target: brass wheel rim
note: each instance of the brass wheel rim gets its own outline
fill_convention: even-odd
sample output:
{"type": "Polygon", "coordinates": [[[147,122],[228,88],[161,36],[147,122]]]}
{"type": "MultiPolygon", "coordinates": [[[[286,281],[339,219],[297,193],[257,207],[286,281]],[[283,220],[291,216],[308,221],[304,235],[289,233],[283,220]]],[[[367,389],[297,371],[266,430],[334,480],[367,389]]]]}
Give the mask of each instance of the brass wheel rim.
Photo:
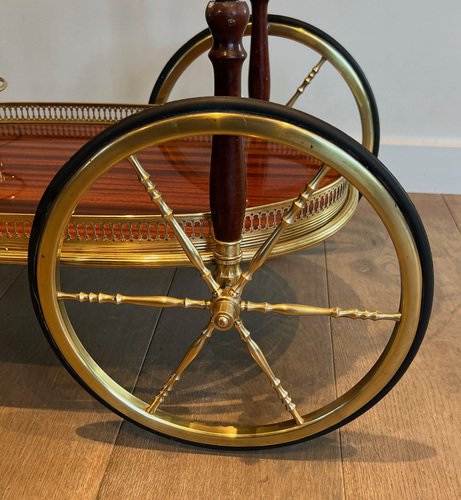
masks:
{"type": "MultiPolygon", "coordinates": [[[[372,108],[363,85],[353,68],[337,49],[314,33],[298,27],[276,22],[268,22],[269,35],[282,38],[299,43],[315,51],[330,62],[342,77],[351,91],[358,108],[362,129],[362,145],[370,151],[373,151],[374,143],[374,129],[372,108]]],[[[163,104],[167,102],[175,84],[186,69],[201,55],[208,51],[213,43],[211,33],[191,47],[176,63],[172,68],[159,89],[155,104],[163,104]]],[[[252,27],[251,21],[245,31],[245,36],[250,36],[252,27]]]]}
{"type": "Polygon", "coordinates": [[[392,197],[377,179],[361,164],[342,150],[322,137],[290,123],[282,123],[274,119],[240,112],[204,112],[155,122],[123,135],[101,150],[85,163],[66,185],[54,202],[39,242],[37,268],[38,293],[43,315],[56,345],[72,369],[89,389],[119,413],[149,429],[180,439],[210,445],[241,447],[275,445],[295,441],[318,434],[353,415],[381,392],[389,383],[407,357],[415,338],[419,321],[422,296],[422,272],[417,249],[410,229],[392,197]],[[127,391],[102,371],[82,345],[68,318],[63,302],[57,299],[59,285],[59,259],[63,232],[80,198],[98,177],[120,160],[148,146],[166,141],[191,135],[217,134],[246,135],[260,139],[279,142],[289,147],[313,154],[322,161],[332,166],[365,196],[384,224],[392,240],[400,267],[401,285],[400,320],[396,325],[388,343],[378,360],[368,373],[346,393],[318,410],[303,416],[304,422],[300,426],[289,420],[273,424],[250,427],[220,426],[194,422],[159,410],[153,414],[146,412],[146,403],[127,391]]]}

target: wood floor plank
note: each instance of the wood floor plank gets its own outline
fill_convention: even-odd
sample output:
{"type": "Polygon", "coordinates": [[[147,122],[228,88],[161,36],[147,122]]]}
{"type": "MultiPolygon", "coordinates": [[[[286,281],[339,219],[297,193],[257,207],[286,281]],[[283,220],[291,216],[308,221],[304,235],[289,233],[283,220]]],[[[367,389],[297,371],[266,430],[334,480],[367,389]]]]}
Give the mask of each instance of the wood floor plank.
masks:
{"type": "MultiPolygon", "coordinates": [[[[0,447],[2,457],[0,461],[0,497],[5,499],[30,498],[95,498],[119,429],[120,421],[82,389],[68,374],[56,358],[37,325],[29,298],[27,277],[24,272],[0,301],[0,447]],[[80,434],[79,428],[98,424],[100,440],[90,440],[80,434]]],[[[89,351],[126,387],[133,387],[160,311],[149,309],[137,310],[135,316],[130,309],[76,303],[77,308],[71,315],[82,328],[92,328],[81,336],[87,343],[89,351]]],[[[103,291],[97,288],[102,282],[113,283],[112,291],[165,293],[171,283],[173,271],[65,269],[63,279],[69,291],[103,291]]]]}
{"type": "MultiPolygon", "coordinates": [[[[461,498],[461,480],[458,466],[461,456],[460,335],[461,234],[455,224],[459,199],[437,195],[418,195],[413,197],[431,239],[436,273],[436,291],[433,315],[424,344],[405,377],[377,406],[341,430],[341,449],[337,432],[316,440],[285,448],[247,452],[213,450],[182,444],[147,433],[121,420],[98,404],[72,380],[56,359],[37,326],[28,299],[28,285],[24,272],[16,280],[13,274],[0,303],[0,498],[27,498],[222,498],[397,499],[440,500],[461,498]]],[[[379,324],[346,320],[332,323],[337,387],[334,383],[328,321],[314,324],[289,318],[273,324],[274,318],[248,315],[248,322],[283,382],[305,410],[351,385],[372,362],[386,338],[379,324]],[[293,368],[302,356],[305,371],[298,372],[293,368]],[[300,395],[296,387],[309,388],[300,395]]],[[[234,334],[217,334],[172,395],[168,408],[208,417],[208,410],[219,410],[219,398],[233,401],[233,410],[243,422],[278,410],[270,390],[234,334]],[[245,399],[240,396],[243,384],[248,391],[245,399]]],[[[388,280],[396,276],[396,266],[382,233],[362,202],[355,217],[338,235],[326,242],[330,305],[375,307],[386,306],[393,289],[388,280]]],[[[84,327],[97,324],[86,336],[93,353],[110,372],[128,386],[134,384],[151,334],[143,329],[146,323],[154,329],[156,318],[147,313],[134,321],[131,309],[122,318],[116,308],[85,305],[73,312],[84,327]]],[[[294,259],[295,278],[281,260],[275,260],[259,277],[260,283],[248,292],[248,299],[293,301],[300,284],[299,300],[320,305],[328,302],[322,245],[294,259]]],[[[147,396],[162,382],[207,319],[201,312],[173,314],[163,314],[137,386],[138,393],[147,396]],[[167,351],[172,338],[175,346],[167,351]]],[[[164,293],[172,275],[157,278],[143,270],[136,277],[123,270],[117,282],[109,270],[101,276],[92,270],[77,270],[71,285],[73,291],[139,292],[144,278],[151,293],[164,293]],[[110,279],[111,289],[100,288],[105,280],[110,279]]],[[[206,291],[196,283],[194,272],[186,269],[179,274],[172,291],[199,299],[206,291]]],[[[217,419],[233,416],[223,412],[217,419]]]]}
{"type": "MultiPolygon", "coordinates": [[[[99,494],[100,498],[126,497],[173,498],[299,498],[334,499],[343,498],[338,433],[315,441],[281,449],[258,451],[230,451],[208,450],[177,443],[138,430],[124,422],[99,494]]],[[[183,376],[163,408],[209,421],[250,423],[270,421],[283,415],[283,409],[264,376],[254,364],[235,331],[215,334],[200,356],[183,376]]],[[[334,397],[334,383],[329,322],[324,318],[318,319],[273,317],[247,314],[244,320],[267,357],[274,370],[303,413],[334,397]]],[[[246,296],[250,300],[286,302],[300,301],[309,304],[325,304],[327,299],[323,244],[298,256],[275,260],[256,276],[246,296]]],[[[207,314],[192,315],[186,312],[180,316],[165,313],[162,317],[137,387],[137,394],[148,399],[164,382],[198,332],[207,323],[207,314]]],[[[177,275],[171,293],[177,296],[207,297],[206,289],[197,281],[194,270],[184,270],[177,275]]],[[[93,440],[98,434],[97,426],[87,430],[93,440]]]]}
{"type": "Polygon", "coordinates": [[[0,299],[5,294],[8,289],[12,284],[24,270],[24,266],[12,265],[0,265],[0,299]]]}
{"type": "Polygon", "coordinates": [[[442,195],[449,209],[451,214],[453,217],[460,232],[461,232],[461,195],[442,195]]]}
{"type": "MultiPolygon", "coordinates": [[[[461,237],[441,196],[417,195],[413,198],[425,224],[432,245],[436,277],[436,291],[433,313],[426,340],[407,374],[385,399],[363,416],[340,430],[343,448],[344,476],[346,497],[357,499],[452,499],[461,497],[461,484],[459,472],[461,437],[459,418],[461,414],[460,379],[461,345],[458,326],[461,319],[461,306],[459,290],[461,279],[461,237]]],[[[396,264],[391,257],[390,246],[377,222],[372,218],[366,205],[362,202],[356,215],[347,228],[327,243],[327,257],[331,300],[335,302],[355,296],[356,306],[374,307],[386,302],[396,287],[390,282],[396,271],[396,264]],[[354,280],[358,287],[351,291],[354,280]],[[372,280],[366,278],[369,272],[373,276],[372,280]]],[[[344,321],[334,323],[333,333],[339,393],[344,392],[375,359],[386,338],[378,326],[344,321]]]]}

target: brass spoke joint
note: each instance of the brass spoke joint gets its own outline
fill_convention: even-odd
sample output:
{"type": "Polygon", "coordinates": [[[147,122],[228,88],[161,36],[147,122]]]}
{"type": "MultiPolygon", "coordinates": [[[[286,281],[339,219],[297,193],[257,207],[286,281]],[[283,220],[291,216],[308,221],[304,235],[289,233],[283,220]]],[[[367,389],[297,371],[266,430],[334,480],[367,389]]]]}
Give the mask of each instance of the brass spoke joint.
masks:
{"type": "Polygon", "coordinates": [[[323,65],[327,60],[325,57],[322,57],[318,63],[313,67],[308,75],[297,89],[295,93],[287,103],[286,106],[289,107],[293,107],[296,102],[299,98],[304,92],[311,83],[318,73],[323,65]]]}
{"type": "Polygon", "coordinates": [[[170,376],[167,381],[161,389],[157,396],[155,397],[153,401],[146,409],[147,413],[154,414],[160,405],[162,403],[172,390],[175,383],[180,380],[180,376],[173,372],[170,376]]]}
{"type": "Polygon", "coordinates": [[[401,312],[390,313],[386,313],[378,311],[371,311],[355,309],[343,309],[336,307],[337,308],[332,308],[330,316],[336,318],[343,318],[356,319],[377,321],[384,320],[388,320],[398,322],[401,320],[401,312]]]}

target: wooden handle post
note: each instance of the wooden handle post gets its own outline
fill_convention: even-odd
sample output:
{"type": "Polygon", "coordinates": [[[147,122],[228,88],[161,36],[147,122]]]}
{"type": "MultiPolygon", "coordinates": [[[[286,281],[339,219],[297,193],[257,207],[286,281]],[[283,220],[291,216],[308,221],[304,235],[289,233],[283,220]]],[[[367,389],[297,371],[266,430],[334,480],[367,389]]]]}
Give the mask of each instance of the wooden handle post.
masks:
{"type": "MultiPolygon", "coordinates": [[[[245,215],[246,199],[246,167],[244,154],[243,139],[237,136],[213,136],[210,177],[210,203],[214,232],[216,239],[222,242],[230,243],[240,241],[245,215]]],[[[220,96],[241,96],[241,73],[246,54],[242,42],[243,34],[249,20],[249,10],[247,4],[241,1],[217,0],[209,3],[206,10],[206,18],[213,37],[213,44],[209,57],[214,67],[215,95],[220,96]]]]}
{"type": "Polygon", "coordinates": [[[270,98],[270,72],[269,49],[268,26],[268,6],[269,0],[251,0],[252,8],[252,29],[250,58],[249,81],[249,97],[268,101],[270,98]]]}

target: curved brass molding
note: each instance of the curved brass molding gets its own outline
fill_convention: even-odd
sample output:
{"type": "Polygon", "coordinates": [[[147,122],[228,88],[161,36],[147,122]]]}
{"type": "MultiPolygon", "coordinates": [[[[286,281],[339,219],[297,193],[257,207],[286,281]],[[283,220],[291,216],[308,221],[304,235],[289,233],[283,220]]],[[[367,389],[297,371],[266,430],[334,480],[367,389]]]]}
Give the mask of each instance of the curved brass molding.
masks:
{"type": "MultiPolygon", "coordinates": [[[[68,265],[143,266],[188,266],[189,262],[178,241],[160,215],[147,217],[127,215],[115,216],[78,216],[73,216],[67,230],[62,256],[63,261],[68,265]]],[[[285,254],[314,245],[344,225],[353,215],[357,201],[356,191],[341,177],[331,184],[317,191],[292,227],[288,228],[273,252],[274,256],[285,254]]],[[[250,260],[259,246],[274,229],[289,208],[293,200],[284,200],[278,203],[248,208],[246,213],[242,244],[242,261],[250,260]]],[[[26,263],[29,238],[34,214],[18,214],[2,213],[0,217],[0,261],[6,263],[26,263]]],[[[214,240],[211,236],[211,213],[190,214],[179,214],[175,216],[196,247],[203,255],[205,263],[213,260],[214,240]]]]}

